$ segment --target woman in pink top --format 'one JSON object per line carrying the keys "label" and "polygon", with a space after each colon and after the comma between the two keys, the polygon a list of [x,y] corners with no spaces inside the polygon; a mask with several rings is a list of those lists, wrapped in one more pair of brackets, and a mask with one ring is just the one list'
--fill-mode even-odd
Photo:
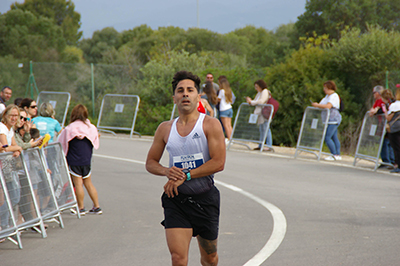
{"label": "woman in pink top", "polygon": [[[71,112],[70,124],[60,133],[58,140],[62,145],[69,167],[70,174],[74,183],[78,206],[80,210],[80,215],[91,214],[102,214],[98,199],[98,193],[91,180],[91,159],[93,151],[93,148],[98,149],[99,145],[99,137],[97,129],[89,120],[87,108],[81,104],[76,105]],[[84,185],[93,203],[93,208],[87,212],[84,207]]]}

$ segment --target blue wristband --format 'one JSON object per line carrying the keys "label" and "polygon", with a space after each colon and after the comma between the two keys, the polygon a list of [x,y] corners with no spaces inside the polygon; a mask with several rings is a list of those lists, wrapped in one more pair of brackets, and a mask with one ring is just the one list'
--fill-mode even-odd
{"label": "blue wristband", "polygon": [[189,169],[184,169],[182,170],[184,174],[185,172],[187,179],[186,177],[186,181],[190,181],[191,180],[191,176],[190,171]]}

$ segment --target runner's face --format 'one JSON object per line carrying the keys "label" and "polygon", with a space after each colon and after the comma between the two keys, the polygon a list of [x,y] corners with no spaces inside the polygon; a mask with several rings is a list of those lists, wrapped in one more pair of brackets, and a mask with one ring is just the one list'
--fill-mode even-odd
{"label": "runner's face", "polygon": [[175,90],[174,97],[173,95],[174,102],[179,107],[177,108],[181,111],[190,112],[197,109],[198,104],[200,97],[196,88],[195,85],[194,81],[187,79],[186,79],[179,82]]}

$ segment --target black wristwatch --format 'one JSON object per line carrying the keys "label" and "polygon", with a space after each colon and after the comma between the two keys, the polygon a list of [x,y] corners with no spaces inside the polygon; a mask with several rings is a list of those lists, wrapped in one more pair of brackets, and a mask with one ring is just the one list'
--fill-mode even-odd
{"label": "black wristwatch", "polygon": [[186,181],[190,181],[191,180],[191,176],[190,171],[189,169],[183,169],[182,172],[183,170],[183,174],[184,172],[187,178],[186,177]]}

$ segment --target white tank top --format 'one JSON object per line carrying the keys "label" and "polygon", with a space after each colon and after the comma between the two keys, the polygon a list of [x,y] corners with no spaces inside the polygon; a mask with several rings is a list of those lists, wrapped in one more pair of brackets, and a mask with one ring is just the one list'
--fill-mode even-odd
{"label": "white tank top", "polygon": [[[175,119],[172,125],[167,143],[166,148],[169,153],[169,167],[175,166],[179,168],[193,169],[198,167],[208,161],[210,158],[207,139],[204,133],[203,127],[203,123],[205,116],[205,114],[200,113],[199,117],[193,129],[187,136],[183,137],[178,133],[176,124],[179,118],[179,117]],[[188,195],[192,195],[205,193],[212,188],[214,182],[212,175],[199,178],[195,178],[189,181],[185,181],[182,185],[178,187],[178,192]]]}

